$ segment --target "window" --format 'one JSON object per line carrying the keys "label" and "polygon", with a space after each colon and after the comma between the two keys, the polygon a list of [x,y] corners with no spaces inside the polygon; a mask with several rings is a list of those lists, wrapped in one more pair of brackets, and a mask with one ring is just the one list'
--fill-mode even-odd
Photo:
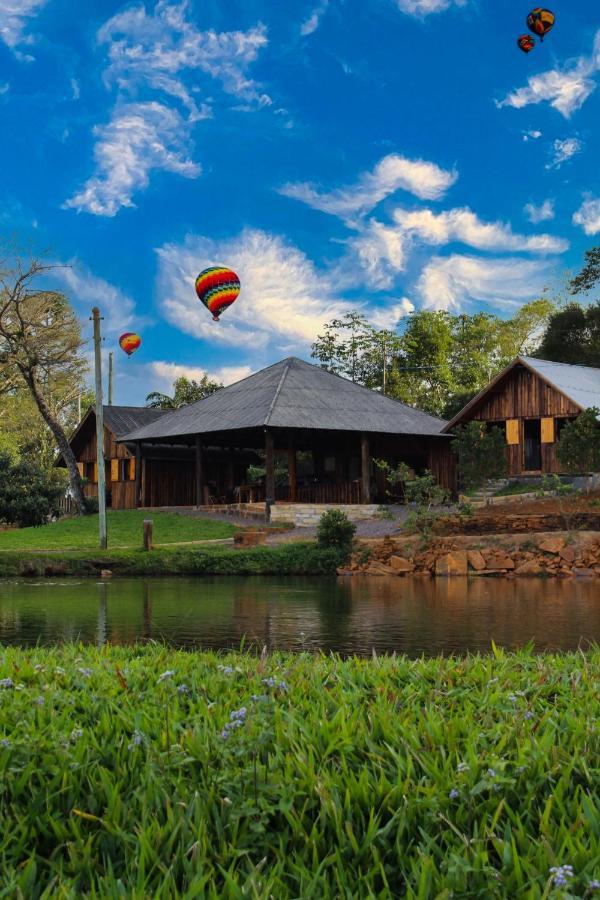
{"label": "window", "polygon": [[95,482],[95,464],[92,462],[86,462],[84,465],[84,478],[90,482]]}
{"label": "window", "polygon": [[119,459],[119,481],[127,481],[129,474],[129,460],[125,459]]}

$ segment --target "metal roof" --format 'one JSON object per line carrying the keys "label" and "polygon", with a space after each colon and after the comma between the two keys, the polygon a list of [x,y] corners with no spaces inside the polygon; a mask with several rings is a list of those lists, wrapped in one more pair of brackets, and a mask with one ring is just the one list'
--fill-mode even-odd
{"label": "metal roof", "polygon": [[159,421],[131,432],[125,436],[126,440],[156,440],[200,434],[265,427],[416,435],[421,436],[439,436],[446,422],[330,373],[322,368],[294,357],[289,357],[195,403],[164,415]]}
{"label": "metal roof", "polygon": [[583,366],[552,362],[523,356],[521,360],[541,377],[583,409],[594,407],[600,408],[600,369]]}

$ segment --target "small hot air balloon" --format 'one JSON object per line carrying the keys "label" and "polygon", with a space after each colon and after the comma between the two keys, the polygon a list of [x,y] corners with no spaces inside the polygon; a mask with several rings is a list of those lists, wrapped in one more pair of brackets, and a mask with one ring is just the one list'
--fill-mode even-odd
{"label": "small hot air balloon", "polygon": [[535,47],[535,41],[529,34],[524,34],[519,37],[517,41],[517,45],[523,52],[527,54],[531,52]]}
{"label": "small hot air balloon", "polygon": [[214,320],[219,322],[219,317],[228,307],[234,303],[240,292],[241,287],[239,278],[234,271],[226,267],[217,266],[204,269],[196,278],[195,285],[196,293],[200,300],[212,314]]}
{"label": "small hot air balloon", "polygon": [[140,337],[138,334],[131,332],[126,332],[121,335],[119,339],[119,344],[122,350],[130,357],[140,346],[142,342]]}
{"label": "small hot air balloon", "polygon": [[527,26],[532,33],[538,36],[543,41],[545,36],[553,27],[555,23],[555,14],[546,8],[538,7],[532,10],[528,15],[526,20]]}

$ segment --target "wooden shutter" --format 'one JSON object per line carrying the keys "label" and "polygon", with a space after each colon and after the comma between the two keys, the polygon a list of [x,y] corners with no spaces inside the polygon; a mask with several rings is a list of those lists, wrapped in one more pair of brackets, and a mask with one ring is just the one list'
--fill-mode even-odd
{"label": "wooden shutter", "polygon": [[508,445],[519,445],[519,419],[506,420],[506,440]]}
{"label": "wooden shutter", "polygon": [[111,482],[119,482],[119,463],[118,459],[111,459],[110,464],[110,476]]}
{"label": "wooden shutter", "polygon": [[83,478],[84,476],[84,464],[83,462],[79,462],[77,463],[77,467],[80,477]]}
{"label": "wooden shutter", "polygon": [[555,442],[555,427],[554,418],[541,418],[541,444],[550,444]]}
{"label": "wooden shutter", "polygon": [[98,483],[98,464],[94,462],[93,467],[93,483]]}
{"label": "wooden shutter", "polygon": [[129,459],[129,480],[134,482],[136,475],[136,462],[135,458]]}

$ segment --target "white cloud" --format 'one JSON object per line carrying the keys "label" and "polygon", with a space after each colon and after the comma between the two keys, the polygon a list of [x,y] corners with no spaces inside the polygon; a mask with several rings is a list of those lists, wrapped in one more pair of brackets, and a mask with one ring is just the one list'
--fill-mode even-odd
{"label": "white cloud", "polygon": [[569,246],[568,241],[546,234],[527,236],[513,233],[510,225],[500,222],[484,223],[469,208],[458,208],[436,214],[428,209],[409,211],[398,209],[394,212],[394,218],[397,224],[404,233],[415,236],[427,244],[442,245],[452,242],[459,242],[480,250],[529,252],[540,253],[557,253],[566,251]]}
{"label": "white cloud", "polygon": [[[356,306],[338,297],[334,280],[319,272],[314,265],[299,249],[280,238],[258,230],[247,229],[238,236],[221,242],[190,234],[182,245],[167,244],[157,250],[159,261],[158,296],[166,318],[185,333],[216,343],[238,345],[256,350],[275,340],[312,342],[327,320],[343,315]],[[208,313],[195,296],[194,281],[199,271],[213,264],[224,264],[232,267],[240,277],[242,289],[236,304],[226,312],[219,323],[214,323]]]}
{"label": "white cloud", "polygon": [[252,367],[247,365],[218,367],[214,369],[208,370],[202,367],[188,366],[175,363],[160,361],[155,361],[147,365],[151,372],[162,381],[162,389],[166,391],[172,388],[174,381],[181,377],[200,381],[206,374],[211,380],[215,380],[226,386],[241,380],[251,375],[253,371]]}
{"label": "white cloud", "polygon": [[594,235],[600,233],[600,199],[593,199],[591,198],[586,200],[578,210],[573,214],[573,223],[582,227],[584,231],[587,235]]}
{"label": "white cloud", "polygon": [[25,35],[25,31],[30,20],[36,16],[48,0],[0,0],[0,38],[11,50],[22,43],[31,43],[31,38]]}
{"label": "white cloud", "polygon": [[141,84],[163,91],[180,100],[188,109],[193,119],[206,118],[210,113],[208,104],[198,107],[192,93],[197,88],[189,89],[183,79],[184,73],[202,72],[221,82],[225,91],[241,99],[264,105],[270,103],[270,99],[247,74],[248,68],[268,42],[265,28],[261,23],[246,31],[217,32],[213,30],[201,32],[187,16],[189,8],[188,2],[175,3],[159,0],[150,15],[141,3],[118,13],[106,22],[98,32],[99,43],[108,45],[109,64],[105,76],[108,84],[116,82],[121,89],[134,89]]}
{"label": "white cloud", "polygon": [[563,140],[557,139],[552,143],[552,155],[551,160],[546,167],[547,169],[560,168],[564,163],[583,150],[583,144],[578,138],[568,138]]}
{"label": "white cloud", "polygon": [[4,95],[8,93],[10,89],[10,84],[7,82],[3,82],[5,83],[0,83],[0,96]]}
{"label": "white cloud", "polygon": [[94,150],[96,173],[87,181],[82,190],[67,201],[65,207],[83,210],[93,214],[112,217],[123,207],[133,207],[132,195],[148,185],[150,173],[155,170],[163,170],[189,178],[198,177],[202,168],[190,159],[188,128],[178,112],[156,102],[128,104],[117,108],[110,122],[93,130],[97,140]]}
{"label": "white cloud", "polygon": [[373,308],[369,315],[369,320],[372,325],[379,329],[384,329],[393,330],[401,319],[408,314],[414,311],[415,307],[413,303],[408,298],[404,297],[399,301],[390,306]]}
{"label": "white cloud", "polygon": [[497,104],[499,107],[508,106],[520,109],[532,104],[547,102],[566,118],[570,118],[572,114],[580,108],[596,88],[595,76],[600,69],[600,31],[595,38],[592,56],[578,58],[564,69],[554,69],[530,77],[526,86],[513,91]]}
{"label": "white cloud", "polygon": [[523,142],[527,142],[531,140],[537,140],[542,137],[542,132],[535,130],[523,131]]}
{"label": "white cloud", "polygon": [[447,10],[451,5],[461,6],[465,5],[466,0],[396,0],[398,7],[402,12],[419,17],[423,17],[433,13],[438,13]]}
{"label": "white cloud", "polygon": [[547,199],[538,206],[532,203],[525,204],[524,211],[527,217],[532,224],[539,224],[540,222],[552,220],[555,216],[554,201],[549,199]]}
{"label": "white cloud", "polygon": [[302,24],[300,28],[300,34],[303,36],[308,36],[316,31],[320,24],[321,20],[327,9],[329,4],[329,0],[322,0],[322,2],[314,8],[309,16]]}
{"label": "white cloud", "polygon": [[283,185],[279,191],[283,195],[300,200],[313,208],[347,220],[366,214],[388,196],[399,190],[404,190],[424,200],[435,200],[442,197],[458,178],[457,172],[445,170],[433,163],[422,160],[411,160],[395,154],[390,154],[382,159],[371,172],[363,173],[354,185],[329,192],[320,193],[311,183],[296,183]]}
{"label": "white cloud", "polygon": [[133,327],[140,328],[143,321],[136,313],[134,300],[119,288],[94,274],[76,260],[71,260],[68,264],[56,268],[52,273],[54,279],[62,282],[65,291],[86,326],[93,306],[99,306],[103,318],[102,327],[103,334],[107,336],[118,336],[124,331]]}
{"label": "white cloud", "polygon": [[349,245],[356,255],[361,266],[369,274],[369,281],[372,287],[381,289],[390,288],[396,275],[404,270],[406,264],[407,250],[407,242],[406,235],[400,230],[383,224],[375,219],[370,219],[359,236],[349,241]]}
{"label": "white cloud", "polygon": [[460,311],[467,302],[474,301],[489,303],[494,307],[513,307],[535,297],[543,289],[548,272],[548,264],[538,261],[529,261],[517,258],[495,259],[456,255],[443,258],[434,256],[425,267],[415,287],[425,309]]}

